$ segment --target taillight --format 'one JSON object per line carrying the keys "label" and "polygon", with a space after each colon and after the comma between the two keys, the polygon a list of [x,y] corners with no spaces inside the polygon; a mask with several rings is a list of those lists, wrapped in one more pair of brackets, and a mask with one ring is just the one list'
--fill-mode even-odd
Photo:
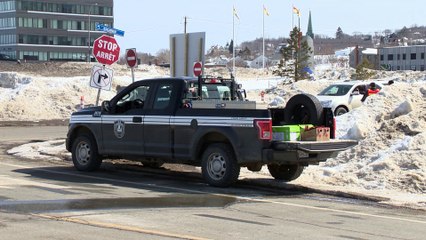
{"label": "taillight", "polygon": [[259,139],[264,140],[272,140],[272,120],[255,120],[255,123],[258,129],[259,133]]}
{"label": "taillight", "polygon": [[336,119],[337,118],[333,117],[333,125],[331,131],[330,137],[333,139],[336,137],[336,127],[337,129],[336,123]]}

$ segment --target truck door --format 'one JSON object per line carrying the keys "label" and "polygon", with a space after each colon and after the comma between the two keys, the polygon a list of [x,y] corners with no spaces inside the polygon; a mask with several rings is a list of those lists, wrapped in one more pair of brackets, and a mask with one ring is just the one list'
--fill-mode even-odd
{"label": "truck door", "polygon": [[137,83],[128,88],[125,89],[116,96],[111,102],[111,108],[110,112],[102,114],[102,132],[103,148],[105,153],[121,155],[140,155],[144,154],[143,142],[144,144],[143,124],[144,116],[146,112],[146,107],[147,97],[151,87],[149,83]]}
{"label": "truck door", "polygon": [[144,116],[144,147],[146,156],[157,157],[163,157],[172,158],[172,139],[171,135],[172,129],[170,124],[171,118],[176,106],[176,102],[172,100],[176,98],[176,91],[178,84],[172,81],[162,81],[157,84],[155,93],[152,102],[152,109]]}

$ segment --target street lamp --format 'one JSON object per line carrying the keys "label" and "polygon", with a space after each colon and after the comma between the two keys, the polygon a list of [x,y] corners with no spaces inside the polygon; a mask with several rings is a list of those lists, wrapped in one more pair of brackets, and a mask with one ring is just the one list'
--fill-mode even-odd
{"label": "street lamp", "polygon": [[95,5],[91,4],[89,8],[88,19],[88,51],[87,62],[90,63],[91,57],[90,59],[91,51],[91,17],[90,19],[92,12],[92,6],[96,6],[99,4],[97,3],[93,4]]}

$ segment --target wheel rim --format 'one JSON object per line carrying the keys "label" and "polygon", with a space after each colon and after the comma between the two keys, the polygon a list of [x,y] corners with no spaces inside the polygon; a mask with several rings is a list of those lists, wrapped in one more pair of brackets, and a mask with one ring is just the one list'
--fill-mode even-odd
{"label": "wheel rim", "polygon": [[225,158],[221,155],[216,153],[210,155],[208,160],[207,171],[210,177],[215,180],[221,180],[224,176],[226,172],[226,162]]}
{"label": "wheel rim", "polygon": [[88,164],[90,160],[90,156],[91,152],[90,145],[86,142],[80,142],[77,147],[77,154],[76,159],[80,165],[86,165]]}

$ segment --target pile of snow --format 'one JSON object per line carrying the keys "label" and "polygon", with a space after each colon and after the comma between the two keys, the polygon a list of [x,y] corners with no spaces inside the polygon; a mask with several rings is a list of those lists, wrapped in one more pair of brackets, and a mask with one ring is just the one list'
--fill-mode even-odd
{"label": "pile of snow", "polygon": [[[76,111],[80,108],[81,98],[83,97],[85,105],[95,105],[97,96],[97,89],[90,87],[90,72],[86,73],[86,76],[70,77],[60,77],[28,76],[27,73],[4,72],[0,74],[0,121],[27,120],[68,119],[72,112]],[[112,87],[111,91],[102,91],[100,95],[100,101],[111,99],[116,93],[117,86],[125,86],[131,83],[130,71],[126,71],[126,75],[114,75]],[[166,77],[167,73],[166,69],[143,65],[136,72],[136,79],[141,79],[159,77]],[[74,71],[77,71],[80,65],[76,64]]]}
{"label": "pile of snow", "polygon": [[[390,201],[402,205],[412,204],[426,209],[426,128],[426,81],[425,72],[399,71],[397,72],[377,72],[376,78],[394,80],[395,84],[385,87],[381,93],[367,98],[363,106],[337,118],[337,134],[339,138],[354,139],[359,141],[358,145],[319,165],[307,167],[301,177],[294,181],[295,184],[326,189],[334,189],[349,192],[389,197]],[[89,77],[43,77],[28,73],[8,73],[0,73],[0,120],[21,120],[68,119],[71,113],[79,107],[80,97],[84,96],[87,104],[94,104],[96,98],[97,90],[89,87]],[[282,82],[277,78],[258,70],[238,70],[237,79],[244,85],[249,86],[249,99],[261,102],[274,102],[280,106],[292,96],[299,93],[309,93],[315,95],[332,82],[342,80],[354,70],[325,63],[317,66],[314,81]],[[50,142],[45,146],[40,143],[32,143],[20,149],[11,149],[9,154],[30,154],[20,156],[36,158],[49,157],[56,154],[68,158],[62,142]],[[111,98],[115,93],[117,85],[126,85],[131,82],[130,71],[120,68],[114,76],[113,92],[102,91],[101,100]],[[136,72],[138,79],[168,76],[168,69],[142,65]],[[271,177],[264,167],[260,174],[242,171],[242,176],[251,178],[262,177]],[[227,77],[227,69],[209,69],[207,74]],[[266,91],[265,100],[261,101],[261,91]]]}

